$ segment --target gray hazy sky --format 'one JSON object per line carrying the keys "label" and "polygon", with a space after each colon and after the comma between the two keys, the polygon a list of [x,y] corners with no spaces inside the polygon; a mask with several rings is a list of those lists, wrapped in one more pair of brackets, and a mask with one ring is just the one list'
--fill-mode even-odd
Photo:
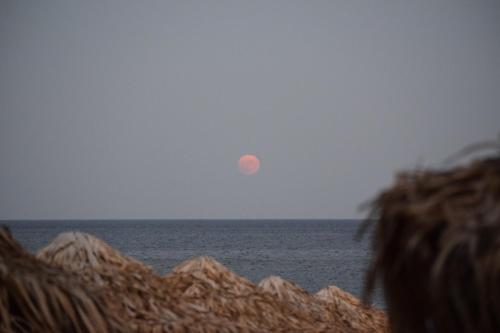
{"label": "gray hazy sky", "polygon": [[[475,0],[372,1],[284,1],[36,1],[2,0],[0,4],[0,219],[23,218],[331,218],[357,217],[357,207],[390,183],[395,170],[418,164],[435,165],[466,144],[495,137],[500,129],[500,2]],[[251,152],[262,160],[259,174],[247,177],[238,173],[237,158]]]}

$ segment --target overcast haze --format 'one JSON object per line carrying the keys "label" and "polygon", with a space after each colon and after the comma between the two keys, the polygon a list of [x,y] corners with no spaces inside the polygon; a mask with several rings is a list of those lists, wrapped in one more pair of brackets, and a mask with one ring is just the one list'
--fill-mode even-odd
{"label": "overcast haze", "polygon": [[[395,171],[418,164],[435,165],[467,143],[494,138],[500,130],[500,1],[268,1],[2,1],[0,5],[0,218],[322,218],[360,217],[357,207],[390,183]],[[261,170],[254,176],[245,176],[238,173],[237,159],[248,152],[261,158]]]}

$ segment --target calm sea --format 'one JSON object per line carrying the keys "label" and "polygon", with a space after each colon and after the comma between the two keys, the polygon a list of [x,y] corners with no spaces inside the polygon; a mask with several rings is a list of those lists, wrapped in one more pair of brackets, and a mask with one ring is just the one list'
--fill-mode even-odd
{"label": "calm sea", "polygon": [[[368,236],[359,242],[353,238],[361,222],[354,220],[195,220],[110,220],[100,221],[94,220],[89,221],[1,221],[0,223],[9,225],[16,239],[30,251],[35,251],[49,243],[58,234],[65,231],[81,231],[97,236],[125,254],[148,264],[163,274],[186,259],[203,255],[211,256],[239,274],[257,282],[270,275],[277,275],[294,282],[312,293],[333,283],[357,296],[361,295],[365,268],[370,257]],[[383,307],[380,296],[376,296],[373,303]]]}

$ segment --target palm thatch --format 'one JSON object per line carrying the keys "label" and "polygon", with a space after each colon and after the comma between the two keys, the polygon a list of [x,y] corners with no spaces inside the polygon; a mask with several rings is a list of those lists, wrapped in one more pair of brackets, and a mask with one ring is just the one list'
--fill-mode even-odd
{"label": "palm thatch", "polygon": [[227,293],[238,295],[245,295],[254,291],[255,285],[248,280],[236,274],[214,259],[210,257],[201,256],[186,261],[173,268],[172,272],[165,277],[166,281],[179,277],[187,277],[186,282],[188,282],[187,289],[182,288],[176,288],[177,291],[182,291],[184,296],[191,296],[195,297],[199,296],[201,291],[197,283],[190,282],[190,279],[202,282],[211,289],[219,290],[223,290]]}
{"label": "palm thatch", "polygon": [[108,303],[104,295],[80,282],[77,276],[62,270],[49,267],[41,263],[23,249],[12,237],[9,231],[5,228],[0,228],[0,332],[6,333],[21,332],[119,332],[124,332],[128,330],[119,324],[118,320],[110,309],[113,305]]}
{"label": "palm thatch", "polygon": [[316,323],[304,314],[288,304],[277,299],[271,294],[257,289],[257,287],[249,281],[235,274],[213,259],[208,257],[198,257],[185,262],[176,268],[164,278],[167,285],[172,286],[178,297],[186,302],[193,303],[203,307],[218,317],[224,318],[256,332],[269,331],[296,332],[310,332],[325,331],[329,329],[321,323]]}
{"label": "palm thatch", "polygon": [[232,332],[241,331],[238,326],[214,316],[205,309],[179,300],[173,292],[172,288],[150,268],[139,262],[118,252],[103,241],[93,236],[78,232],[62,233],[52,242],[37,253],[37,258],[48,264],[68,271],[77,273],[82,280],[90,285],[96,285],[108,291],[107,296],[115,306],[114,311],[125,320],[133,331],[141,333],[150,332]]}
{"label": "palm thatch", "polygon": [[[38,298],[28,298],[32,303],[17,305],[18,300],[23,300],[24,294],[4,288],[10,284],[1,284],[0,290],[3,296],[1,306],[2,324],[0,331],[9,333],[21,331],[38,332],[213,332],[333,332],[351,333],[372,332],[384,332],[383,328],[370,318],[364,327],[356,323],[358,316],[353,312],[343,313],[337,302],[324,300],[319,297],[311,295],[296,285],[276,277],[266,279],[258,286],[234,273],[210,257],[193,258],[176,267],[168,275],[161,277],[150,268],[139,262],[120,253],[101,240],[89,235],[80,233],[63,233],[47,246],[39,251],[35,257],[25,252],[10,236],[0,239],[0,268],[7,267],[7,273],[1,272],[2,282],[14,277],[14,284],[23,281],[24,276],[29,276],[31,283],[38,283],[37,292],[43,295]],[[82,297],[84,301],[60,298],[66,293]],[[19,312],[17,306],[29,312],[36,308],[42,314]],[[24,267],[31,269],[30,274],[24,273]],[[54,307],[58,300],[62,307]],[[49,283],[45,283],[47,275]]]}
{"label": "palm thatch", "polygon": [[475,161],[467,165],[447,170],[417,170],[399,174],[393,186],[379,195],[373,202],[370,221],[376,221],[373,245],[374,256],[367,280],[366,294],[372,292],[377,280],[382,284],[388,308],[390,323],[394,332],[485,332],[500,332],[500,158],[494,157]]}
{"label": "palm thatch", "polygon": [[[292,306],[299,311],[305,314],[316,322],[333,323],[337,324],[337,331],[344,332],[364,332],[368,333],[383,332],[387,332],[387,321],[385,315],[382,311],[366,306],[362,305],[358,299],[334,286],[326,288],[313,295],[293,283],[276,276],[272,276],[263,280],[259,283],[259,287],[272,294],[280,300]],[[335,293],[329,292],[336,289]],[[353,304],[347,303],[346,299]]]}
{"label": "palm thatch", "polygon": [[335,311],[344,323],[345,322],[357,332],[388,332],[388,322],[386,314],[381,310],[367,305],[363,303],[357,298],[351,294],[333,285],[332,285],[319,291],[314,295],[317,299],[327,303],[330,305],[331,312]]}
{"label": "palm thatch", "polygon": [[256,286],[249,281],[237,275],[210,257],[199,257],[187,261],[173,269],[171,273],[165,277],[167,283],[179,293],[179,298],[185,301],[207,307],[210,312],[246,327],[256,331],[316,332],[321,331],[344,332],[383,332],[386,327],[368,322],[363,327],[352,325],[349,316],[340,314],[337,307],[316,298],[295,284],[274,276],[265,279]]}
{"label": "palm thatch", "polygon": [[278,276],[270,276],[259,282],[258,287],[263,290],[273,295],[278,299],[286,302],[292,305],[301,311],[310,311],[312,315],[318,314],[319,319],[321,316],[322,309],[317,309],[317,311],[312,307],[308,306],[309,303],[314,303],[312,296],[308,292],[297,285]]}
{"label": "palm thatch", "polygon": [[60,234],[47,246],[38,251],[36,255],[39,258],[53,265],[68,268],[66,269],[77,271],[83,269],[117,269],[126,270],[131,269],[139,271],[147,271],[152,272],[152,269],[139,262],[132,258],[123,255],[103,241],[91,235],[79,232],[66,232]]}

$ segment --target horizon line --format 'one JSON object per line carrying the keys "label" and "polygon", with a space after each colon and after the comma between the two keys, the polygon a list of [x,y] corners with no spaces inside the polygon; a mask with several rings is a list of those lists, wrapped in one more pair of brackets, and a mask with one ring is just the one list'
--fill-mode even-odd
{"label": "horizon line", "polygon": [[135,221],[139,220],[154,221],[210,221],[218,220],[218,221],[253,220],[265,220],[270,221],[274,220],[278,221],[293,220],[320,220],[324,221],[335,220],[366,220],[366,218],[357,218],[351,217],[347,218],[343,217],[327,218],[269,218],[137,218],[132,218],[5,218],[7,219],[0,218],[0,223],[7,221],[121,221]]}

